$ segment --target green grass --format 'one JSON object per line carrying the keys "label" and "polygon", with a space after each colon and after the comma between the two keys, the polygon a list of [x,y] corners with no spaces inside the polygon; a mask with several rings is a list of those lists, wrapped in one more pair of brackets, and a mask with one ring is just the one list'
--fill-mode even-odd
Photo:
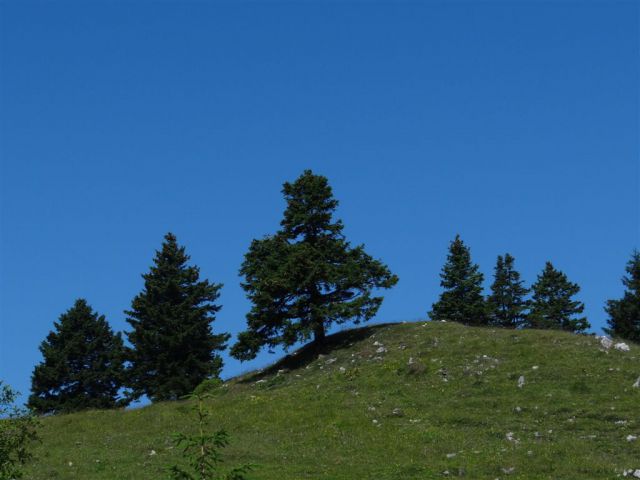
{"label": "green grass", "polygon": [[[332,345],[324,356],[316,359],[305,348],[264,372],[256,372],[227,382],[209,403],[217,426],[227,428],[233,443],[225,451],[228,466],[249,462],[258,465],[251,477],[257,480],[332,479],[423,479],[465,476],[474,479],[611,479],[621,475],[623,469],[640,468],[640,440],[626,441],[627,434],[640,435],[640,389],[631,387],[640,374],[640,347],[632,344],[630,352],[603,351],[594,337],[547,331],[517,331],[467,327],[450,323],[423,322],[377,326],[347,331],[330,338]],[[94,411],[43,419],[42,444],[36,449],[37,461],[28,469],[27,479],[166,479],[166,466],[179,458],[170,441],[172,433],[192,431],[194,425],[189,402],[171,402],[130,411]],[[374,342],[383,343],[386,353],[377,354]],[[519,376],[526,377],[523,388],[517,386]],[[506,439],[509,431],[517,441]]]}

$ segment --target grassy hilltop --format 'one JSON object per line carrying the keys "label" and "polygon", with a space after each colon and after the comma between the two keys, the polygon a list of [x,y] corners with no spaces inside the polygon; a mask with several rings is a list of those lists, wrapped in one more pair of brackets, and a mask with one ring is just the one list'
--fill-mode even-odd
{"label": "grassy hilltop", "polygon": [[[474,479],[608,479],[622,476],[623,469],[640,468],[640,389],[632,386],[640,374],[640,347],[632,344],[629,353],[601,347],[596,338],[551,331],[518,331],[470,327],[449,323],[423,322],[366,327],[333,335],[326,353],[317,359],[304,349],[264,371],[231,380],[217,390],[210,404],[215,421],[232,435],[232,445],[225,450],[227,464],[252,463],[258,465],[251,478],[258,480],[330,479],[427,479],[465,476]],[[170,440],[173,433],[190,431],[194,425],[189,402],[161,403],[133,411],[97,411],[43,418],[42,444],[36,448],[37,460],[30,468],[25,478],[42,480],[59,479],[166,479],[166,466],[179,457]],[[639,436],[637,440],[626,440],[629,435]]]}

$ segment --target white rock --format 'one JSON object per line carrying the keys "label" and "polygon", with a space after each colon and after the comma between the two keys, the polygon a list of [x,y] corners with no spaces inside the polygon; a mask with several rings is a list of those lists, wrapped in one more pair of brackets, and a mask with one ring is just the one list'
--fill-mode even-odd
{"label": "white rock", "polygon": [[507,440],[511,442],[517,443],[519,442],[518,439],[516,439],[513,432],[508,432],[505,436]]}
{"label": "white rock", "polygon": [[609,338],[605,336],[600,336],[602,337],[596,337],[599,339],[601,346],[605,348],[605,349],[609,349],[613,344],[613,341]]}
{"label": "white rock", "polygon": [[[412,357],[410,357],[408,361],[408,365],[411,365],[415,363],[414,358]],[[639,380],[640,382],[640,377]]]}
{"label": "white rock", "polygon": [[517,383],[518,388],[522,388],[524,386],[525,382],[525,378],[524,376],[520,376]]}
{"label": "white rock", "polygon": [[340,368],[339,366],[339,370],[341,373],[345,373],[346,372],[346,368],[341,366]]}
{"label": "white rock", "polygon": [[638,378],[632,386],[634,388],[640,388],[640,377],[638,377]]}
{"label": "white rock", "polygon": [[375,346],[382,346],[382,344],[378,341],[376,341],[372,344]]}
{"label": "white rock", "polygon": [[335,363],[337,360],[337,358],[332,358],[328,360],[324,363],[327,365],[329,365]]}
{"label": "white rock", "polygon": [[150,456],[155,456],[157,454],[155,450],[152,449],[149,453]]}
{"label": "white rock", "polygon": [[384,346],[380,346],[376,351],[376,353],[380,354],[381,353],[386,353],[387,351],[387,350]]}
{"label": "white rock", "polygon": [[538,370],[539,368],[540,367],[536,365],[532,367],[532,370]]}
{"label": "white rock", "polygon": [[614,348],[619,351],[623,351],[626,352],[630,351],[630,349],[629,345],[623,342],[619,342],[614,345]]}
{"label": "white rock", "polygon": [[446,458],[452,458],[456,457],[457,454],[455,453],[448,453],[447,455],[446,453]]}
{"label": "white rock", "polygon": [[640,469],[636,469],[633,473],[633,477],[638,478],[640,478]]}
{"label": "white rock", "polygon": [[629,442],[637,440],[638,437],[635,435],[633,435],[629,434],[626,438],[627,441]]}

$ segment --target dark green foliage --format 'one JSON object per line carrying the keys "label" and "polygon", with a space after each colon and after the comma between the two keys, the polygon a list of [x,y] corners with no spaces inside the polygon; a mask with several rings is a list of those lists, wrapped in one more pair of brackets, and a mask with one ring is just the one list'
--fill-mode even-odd
{"label": "dark green foliage", "polygon": [[87,409],[98,409],[111,408],[125,404],[117,396],[123,384],[123,373],[124,349],[122,340],[119,334],[114,334],[104,316],[94,312],[84,299],[78,299],[72,308],[60,316],[59,321],[54,323],[55,328],[41,344],[40,349],[43,356],[43,362],[35,367],[32,377],[32,393],[29,399],[29,406],[39,414],[69,412]]}
{"label": "dark green foliage", "polygon": [[623,277],[622,281],[626,289],[622,298],[618,300],[608,300],[605,309],[609,315],[608,324],[609,328],[605,329],[608,334],[613,335],[633,341],[640,342],[640,253],[635,249],[626,267],[627,276]]}
{"label": "dark green foliage", "polygon": [[18,394],[0,380],[0,480],[9,480],[18,479],[23,477],[22,467],[33,457],[30,448],[31,444],[39,439],[37,432],[39,424],[27,409],[16,407],[15,402]]}
{"label": "dark green foliage", "polygon": [[254,306],[247,316],[248,330],[240,334],[238,343],[232,348],[232,356],[242,360],[254,358],[261,347],[281,345],[286,348],[313,337],[316,346],[323,345],[326,329],[333,323],[341,324],[351,320],[357,323],[371,319],[377,312],[384,298],[371,295],[374,288],[391,288],[399,280],[384,264],[368,255],[362,246],[351,247],[342,234],[343,226],[341,220],[333,221],[332,216],[338,204],[326,179],[307,170],[293,183],[284,183],[283,191],[287,204],[280,230],[274,235],[253,241],[246,255],[240,273],[246,278],[243,287]]}
{"label": "dark green foliage", "polygon": [[219,296],[220,284],[213,284],[206,280],[199,281],[199,267],[186,265],[189,258],[184,247],[178,245],[174,235],[168,232],[161,249],[157,251],[150,272],[144,275],[144,290],[133,299],[131,311],[124,312],[130,317],[126,320],[134,330],[127,334],[133,348],[129,350],[130,367],[128,373],[133,399],[146,394],[152,401],[174,400],[188,394],[206,378],[219,376],[223,363],[217,352],[224,349],[229,334],[213,334],[211,324],[221,307],[213,303]]}
{"label": "dark green foliage", "polygon": [[469,325],[485,325],[487,321],[485,309],[485,304],[482,293],[483,274],[479,271],[479,267],[471,261],[470,249],[464,243],[457,234],[455,238],[450,244],[448,257],[440,275],[441,279],[440,285],[445,289],[438,301],[432,307],[432,311],[428,313],[432,320],[440,320],[453,321]]}
{"label": "dark green foliage", "polygon": [[528,293],[528,289],[523,286],[524,282],[520,280],[520,274],[514,268],[514,259],[508,252],[504,257],[498,256],[495,268],[494,281],[490,288],[492,292],[487,299],[487,313],[490,326],[492,325],[509,328],[517,328],[523,325],[526,317],[526,312],[529,302],[524,298]]}
{"label": "dark green foliage", "polygon": [[175,445],[182,448],[182,454],[186,461],[187,466],[175,465],[170,467],[171,478],[175,480],[244,480],[252,467],[248,465],[234,468],[226,472],[221,472],[222,455],[221,450],[229,445],[229,437],[226,431],[221,429],[209,434],[209,414],[204,406],[205,395],[192,395],[196,402],[194,409],[197,417],[197,435],[176,434],[174,438]]}
{"label": "dark green foliage", "polygon": [[572,297],[580,291],[580,287],[576,284],[570,282],[565,274],[555,269],[551,262],[547,262],[544,270],[538,277],[536,283],[532,286],[533,294],[530,313],[527,318],[526,326],[530,328],[551,329],[558,329],[575,332],[580,332],[590,328],[590,324],[585,317],[575,317],[583,312],[584,306],[582,302],[572,300]]}

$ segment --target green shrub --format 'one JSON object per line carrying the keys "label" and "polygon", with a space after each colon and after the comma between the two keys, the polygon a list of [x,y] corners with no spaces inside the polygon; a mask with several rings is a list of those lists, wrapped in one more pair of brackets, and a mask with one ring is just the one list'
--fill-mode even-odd
{"label": "green shrub", "polygon": [[15,401],[18,395],[14,390],[0,381],[0,480],[11,480],[23,478],[22,466],[33,457],[29,449],[31,443],[38,439],[37,432],[38,423],[28,410],[16,406]]}
{"label": "green shrub", "polygon": [[186,462],[186,466],[174,465],[170,467],[171,478],[175,480],[245,480],[247,473],[251,470],[251,466],[247,465],[234,468],[226,472],[221,472],[222,455],[221,450],[229,445],[229,436],[226,431],[222,429],[209,433],[209,414],[204,405],[204,399],[209,396],[206,394],[195,394],[191,396],[196,402],[194,409],[197,419],[197,431],[195,435],[176,434],[173,441],[177,446],[182,448],[182,454]]}

